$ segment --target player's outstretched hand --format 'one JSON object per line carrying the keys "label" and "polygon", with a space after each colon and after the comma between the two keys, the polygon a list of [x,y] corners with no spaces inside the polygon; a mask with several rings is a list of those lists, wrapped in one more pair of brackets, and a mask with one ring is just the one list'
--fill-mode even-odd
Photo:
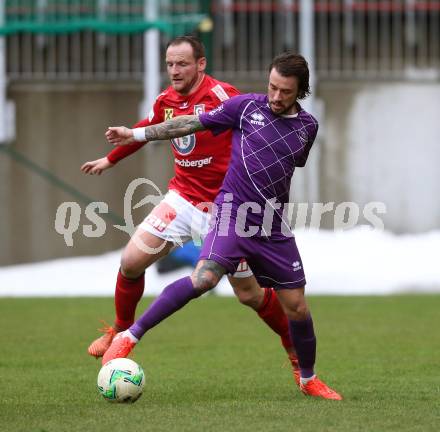
{"label": "player's outstretched hand", "polygon": [[123,126],[118,127],[109,127],[105,134],[107,141],[111,144],[118,146],[127,145],[132,144],[136,142],[134,139],[132,130]]}
{"label": "player's outstretched hand", "polygon": [[86,174],[97,175],[101,175],[102,172],[114,166],[107,158],[108,157],[104,157],[93,161],[89,161],[85,163],[81,166],[81,171]]}

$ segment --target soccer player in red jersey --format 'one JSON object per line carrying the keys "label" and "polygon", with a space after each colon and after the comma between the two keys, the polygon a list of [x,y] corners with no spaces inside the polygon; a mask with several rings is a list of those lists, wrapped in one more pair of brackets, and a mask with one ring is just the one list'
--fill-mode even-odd
{"label": "soccer player in red jersey", "polygon": [[[116,317],[113,326],[105,329],[105,334],[94,341],[88,348],[89,355],[102,357],[117,333],[127,329],[133,324],[137,305],[144,293],[144,271],[160,258],[169,253],[175,243],[191,239],[195,220],[198,226],[207,225],[210,215],[196,207],[199,203],[213,201],[221,186],[231,157],[231,131],[215,135],[206,130],[171,140],[175,164],[175,176],[170,180],[168,192],[163,199],[142,222],[128,243],[122,255],[121,264],[117,277],[115,293],[115,305]],[[149,117],[136,124],[136,128],[157,124],[181,115],[198,114],[211,111],[229,98],[239,94],[238,90],[229,84],[217,80],[205,73],[206,61],[203,44],[192,36],[183,36],[170,41],[166,51],[166,66],[171,85],[157,97]],[[241,303],[253,308],[272,330],[279,334],[293,368],[295,380],[299,385],[298,361],[290,338],[287,318],[272,288],[261,288],[244,260],[229,279],[236,295]],[[140,149],[146,142],[114,148],[106,157],[85,163],[81,168],[84,173],[100,175],[104,171],[114,166],[117,162]],[[139,247],[140,243],[148,248]],[[151,253],[150,249],[158,251]]]}

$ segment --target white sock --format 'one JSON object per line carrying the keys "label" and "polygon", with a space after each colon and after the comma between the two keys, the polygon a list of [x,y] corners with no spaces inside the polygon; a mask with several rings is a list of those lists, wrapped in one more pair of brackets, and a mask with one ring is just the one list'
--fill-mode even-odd
{"label": "white sock", "polygon": [[128,329],[124,331],[121,334],[122,337],[128,337],[132,342],[136,343],[140,342],[139,341],[138,337],[137,339]]}
{"label": "white sock", "polygon": [[304,385],[305,385],[310,381],[316,377],[315,373],[313,376],[306,378],[301,377],[300,380],[301,384]]}

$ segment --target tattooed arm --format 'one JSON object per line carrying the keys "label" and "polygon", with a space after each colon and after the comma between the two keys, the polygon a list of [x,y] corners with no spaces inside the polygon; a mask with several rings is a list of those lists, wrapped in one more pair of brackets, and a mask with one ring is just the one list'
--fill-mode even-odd
{"label": "tattooed arm", "polygon": [[160,140],[181,137],[198,131],[205,130],[205,128],[200,121],[198,116],[194,115],[183,115],[161,123],[141,128],[131,129],[122,126],[120,127],[109,127],[105,135],[108,142],[114,145],[127,145],[132,144],[138,141],[145,141]]}

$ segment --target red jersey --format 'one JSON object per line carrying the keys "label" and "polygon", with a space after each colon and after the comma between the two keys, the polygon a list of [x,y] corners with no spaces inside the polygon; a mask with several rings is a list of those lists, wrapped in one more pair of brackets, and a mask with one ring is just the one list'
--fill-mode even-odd
{"label": "red jersey", "polygon": [[[173,189],[186,199],[196,205],[201,202],[212,202],[217,194],[222,183],[228,166],[231,154],[231,130],[214,136],[211,131],[205,130],[179,138],[175,138],[171,140],[175,166],[175,176],[169,181],[169,189]],[[138,122],[134,127],[142,127],[163,122],[177,116],[184,115],[197,115],[201,113],[210,111],[231,97],[239,94],[238,90],[230,84],[218,81],[209,75],[205,75],[197,90],[192,94],[184,96],[175,91],[171,86],[158,96],[148,119]],[[136,143],[131,145],[116,147],[106,156],[111,163],[115,163],[142,147],[146,143]]]}

